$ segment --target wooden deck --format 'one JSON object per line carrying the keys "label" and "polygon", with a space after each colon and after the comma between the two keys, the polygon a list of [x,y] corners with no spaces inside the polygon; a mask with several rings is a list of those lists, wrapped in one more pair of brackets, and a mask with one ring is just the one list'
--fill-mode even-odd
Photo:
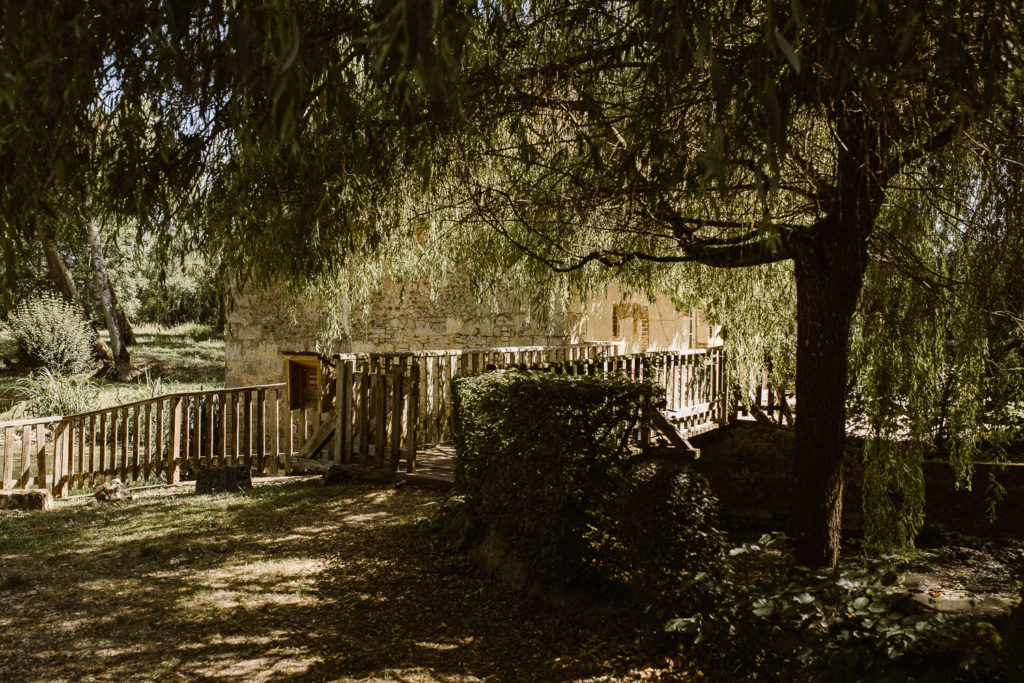
{"label": "wooden deck", "polygon": [[[358,478],[380,481],[402,481],[426,488],[441,490],[449,490],[454,483],[455,461],[455,449],[451,443],[431,445],[417,450],[415,472],[409,473],[403,467],[395,471],[353,463],[339,463],[329,457],[304,458],[300,457],[291,457],[291,468],[296,472],[324,472],[334,466],[350,471]],[[320,454],[327,456],[326,448]]]}
{"label": "wooden deck", "polygon": [[[456,455],[454,446],[451,442],[434,444],[416,450],[415,473],[405,472],[404,465],[394,472],[351,464],[341,465],[344,469],[349,469],[359,477],[376,480],[393,481],[403,481],[414,485],[437,490],[448,491],[454,484]],[[669,413],[668,417],[679,430],[681,437],[688,438],[717,428],[721,425],[716,422],[687,423],[693,411],[680,415]],[[323,459],[292,458],[293,466],[299,470],[325,470],[336,463],[328,457],[326,448]],[[369,448],[371,456],[375,452],[372,444]]]}
{"label": "wooden deck", "polygon": [[399,473],[402,478],[411,483],[431,488],[444,489],[449,489],[454,482],[455,462],[456,457],[454,445],[450,443],[436,444],[416,451],[416,471],[412,473]]}

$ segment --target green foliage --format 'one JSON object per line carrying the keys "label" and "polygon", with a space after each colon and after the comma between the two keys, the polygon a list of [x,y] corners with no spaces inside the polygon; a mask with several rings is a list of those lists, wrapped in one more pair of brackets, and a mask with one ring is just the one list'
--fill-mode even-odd
{"label": "green foliage", "polygon": [[[972,462],[985,450],[986,459],[1000,459],[1020,431],[1020,419],[1015,408],[1024,397],[1024,374],[1020,360],[1022,333],[1014,311],[1022,311],[1018,235],[1004,225],[1006,218],[996,206],[978,206],[972,218],[981,229],[969,234],[956,229],[935,230],[950,222],[942,206],[909,206],[897,201],[888,210],[884,220],[898,224],[903,235],[898,245],[887,232],[878,248],[884,253],[897,248],[921,265],[916,273],[894,266],[891,259],[875,261],[869,266],[852,333],[850,417],[865,440],[864,510],[867,536],[876,547],[903,548],[910,546],[923,520],[924,490],[921,462],[927,457],[948,459],[960,487],[972,487]],[[968,165],[967,173],[980,185],[1005,181],[1004,175],[989,179],[981,167]],[[998,493],[997,481],[990,490]]]}
{"label": "green foliage", "polygon": [[573,377],[544,373],[498,372],[458,379],[454,382],[457,458],[456,487],[465,495],[468,507],[486,530],[499,536],[525,565],[530,578],[539,582],[596,586],[618,581],[630,584],[637,598],[647,604],[674,595],[684,578],[722,566],[721,539],[713,524],[716,504],[702,478],[670,465],[638,464],[628,441],[643,408],[659,403],[658,388],[617,376]]}
{"label": "green foliage", "polygon": [[602,547],[607,525],[600,518],[608,514],[604,502],[614,489],[630,455],[628,440],[637,424],[643,407],[656,402],[655,388],[619,377],[572,377],[543,373],[498,372],[457,379],[453,382],[455,439],[458,456],[455,477],[456,485],[480,519],[488,520],[489,528],[500,535],[527,564],[530,574],[542,581],[565,580],[567,569],[594,565]]}
{"label": "green foliage", "polygon": [[97,408],[100,394],[99,386],[87,379],[69,377],[53,373],[47,368],[17,382],[11,392],[21,400],[19,407],[28,417],[39,417],[53,415],[72,415]]}
{"label": "green foliage", "polygon": [[896,588],[900,573],[907,568],[898,557],[888,556],[843,568],[836,573],[794,566],[787,540],[778,535],[766,535],[757,542],[732,549],[729,556],[744,565],[744,570],[719,576],[699,575],[690,588],[707,604],[709,594],[714,596],[712,609],[696,611],[684,603],[677,606],[691,614],[667,621],[666,630],[682,638],[685,651],[704,661],[709,671],[728,678],[759,678],[809,681],[922,680],[991,680],[1007,675],[1002,637],[993,624],[969,614],[944,613],[931,610]]}
{"label": "green foliage", "polygon": [[223,318],[219,277],[214,266],[203,256],[191,255],[182,263],[164,264],[155,253],[146,252],[140,245],[132,255],[131,262],[139,265],[144,276],[134,295],[137,300],[136,319],[142,322],[153,323],[166,327],[189,323],[195,323],[223,330]]}
{"label": "green foliage", "polygon": [[633,467],[627,477],[624,491],[620,494],[616,519],[609,530],[618,541],[618,554],[613,563],[627,578],[636,597],[656,614],[665,615],[683,595],[692,596],[690,580],[697,575],[722,576],[725,572],[724,539],[714,525],[717,514],[717,502],[704,478],[679,465],[667,463],[644,463]]}
{"label": "green foliage", "polygon": [[60,374],[75,374],[87,371],[94,366],[90,336],[91,332],[73,305],[69,304],[57,295],[43,293],[41,297],[25,300],[10,313],[8,323],[23,358]]}
{"label": "green foliage", "polygon": [[177,334],[181,334],[196,342],[206,342],[223,338],[224,333],[211,326],[200,323],[186,323],[178,326],[175,330]]}

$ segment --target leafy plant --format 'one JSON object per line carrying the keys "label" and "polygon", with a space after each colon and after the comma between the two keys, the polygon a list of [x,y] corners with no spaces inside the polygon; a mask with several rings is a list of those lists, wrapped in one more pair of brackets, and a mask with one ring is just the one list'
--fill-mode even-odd
{"label": "leafy plant", "polygon": [[683,580],[700,571],[718,571],[723,563],[721,539],[712,525],[716,505],[703,479],[676,466],[654,463],[639,464],[630,440],[643,410],[664,400],[656,386],[614,375],[579,377],[513,371],[460,378],[455,381],[456,484],[483,533],[497,535],[512,554],[524,563],[530,578],[536,582],[590,586],[625,585],[644,602],[675,594]]}
{"label": "leafy plant", "polygon": [[195,342],[203,342],[215,339],[222,338],[224,333],[212,326],[200,323],[187,323],[178,327],[181,333],[188,337]]}
{"label": "leafy plant", "polygon": [[46,368],[17,382],[11,392],[22,400],[20,406],[24,413],[34,417],[53,415],[69,415],[87,411],[96,407],[99,398],[100,390],[96,385],[87,379],[68,377],[57,374]]}
{"label": "leafy plant", "polygon": [[731,549],[730,556],[748,569],[717,576],[706,573],[693,578],[688,589],[713,608],[696,610],[682,603],[678,606],[690,614],[667,621],[666,631],[682,636],[687,650],[701,658],[708,669],[730,677],[758,677],[813,681],[907,680],[959,679],[993,680],[1005,674],[1001,636],[993,624],[970,615],[932,611],[901,590],[893,590],[906,566],[898,557],[886,556],[834,572],[826,570],[813,571],[794,565],[787,539],[780,535],[764,535],[759,542]]}
{"label": "leafy plant", "polygon": [[89,328],[73,305],[69,304],[57,295],[44,294],[38,297],[26,300],[17,306],[9,315],[8,323],[17,344],[20,356],[31,362],[38,364],[55,373],[68,375],[81,373],[91,369],[94,365]]}
{"label": "leafy plant", "polygon": [[627,484],[621,496],[615,522],[610,529],[618,540],[621,553],[614,563],[624,571],[636,597],[656,613],[660,613],[688,590],[691,577],[700,574],[722,576],[727,570],[724,549],[724,538],[715,526],[717,502],[704,478],[680,465],[669,463],[645,463],[634,468],[626,480]]}

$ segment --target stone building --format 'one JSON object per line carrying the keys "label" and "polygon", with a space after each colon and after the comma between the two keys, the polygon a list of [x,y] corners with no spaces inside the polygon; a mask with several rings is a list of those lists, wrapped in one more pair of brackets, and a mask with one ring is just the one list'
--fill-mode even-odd
{"label": "stone building", "polygon": [[[668,298],[658,297],[653,303],[643,297],[625,297],[614,285],[599,299],[576,303],[565,313],[539,320],[512,304],[501,305],[513,297],[497,295],[493,306],[481,307],[472,300],[456,280],[431,289],[428,282],[406,287],[403,295],[388,287],[372,301],[369,317],[339,312],[343,334],[331,352],[389,352],[463,348],[467,349],[518,346],[549,346],[590,341],[619,341],[623,353],[684,349],[708,344],[711,335],[698,313],[677,311]],[[314,350],[321,314],[308,304],[268,292],[239,294],[229,315],[226,333],[226,386],[240,386],[282,381],[282,350]]]}

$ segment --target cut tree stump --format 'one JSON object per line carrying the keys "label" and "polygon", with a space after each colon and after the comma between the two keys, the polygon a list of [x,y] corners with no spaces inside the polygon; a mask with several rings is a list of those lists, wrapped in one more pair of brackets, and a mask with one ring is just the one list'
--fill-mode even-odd
{"label": "cut tree stump", "polygon": [[0,509],[43,510],[51,510],[53,506],[53,500],[51,495],[47,490],[26,490],[0,491]]}

